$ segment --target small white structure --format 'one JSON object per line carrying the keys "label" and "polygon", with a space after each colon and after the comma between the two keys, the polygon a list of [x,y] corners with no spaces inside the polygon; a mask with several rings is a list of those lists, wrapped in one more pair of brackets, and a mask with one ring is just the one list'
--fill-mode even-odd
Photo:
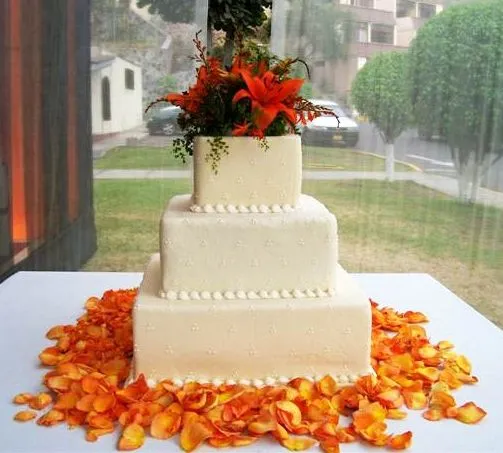
{"label": "small white structure", "polygon": [[115,133],[134,128],[142,124],[143,117],[142,94],[142,71],[140,67],[123,59],[111,54],[99,53],[94,50],[91,54],[91,82],[92,104],[92,132],[93,136]]}

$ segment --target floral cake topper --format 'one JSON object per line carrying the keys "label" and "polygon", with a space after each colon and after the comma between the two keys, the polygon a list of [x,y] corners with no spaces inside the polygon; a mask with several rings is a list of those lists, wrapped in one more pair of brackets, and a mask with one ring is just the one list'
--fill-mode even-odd
{"label": "floral cake topper", "polygon": [[207,158],[216,172],[221,155],[228,152],[222,136],[249,136],[259,138],[266,149],[267,147],[266,137],[299,133],[298,125],[305,124],[321,114],[334,115],[332,110],[313,104],[299,94],[305,79],[292,77],[293,68],[299,64],[307,66],[302,60],[289,58],[279,59],[260,46],[252,44],[239,46],[230,66],[226,67],[219,58],[207,55],[207,50],[196,33],[194,43],[198,52],[194,58],[198,64],[195,83],[185,92],[167,94],[150,104],[147,109],[160,102],[168,102],[182,109],[178,122],[184,134],[183,138],[174,140],[174,154],[183,160],[193,153],[193,141],[196,136],[211,136],[211,152]]}

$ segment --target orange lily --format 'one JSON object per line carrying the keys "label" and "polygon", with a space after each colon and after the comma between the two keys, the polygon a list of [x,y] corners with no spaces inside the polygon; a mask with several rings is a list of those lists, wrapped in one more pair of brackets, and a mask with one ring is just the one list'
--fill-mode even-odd
{"label": "orange lily", "polygon": [[289,122],[294,125],[297,121],[297,117],[295,109],[284,103],[290,98],[291,99],[297,94],[303,83],[303,79],[293,79],[281,81],[270,71],[265,72],[262,76],[252,76],[248,71],[242,70],[241,75],[247,87],[238,91],[233,98],[233,103],[236,103],[243,99],[247,98],[251,100],[252,111],[255,116],[255,124],[260,131],[265,131],[270,124],[274,121],[278,114],[283,113]]}

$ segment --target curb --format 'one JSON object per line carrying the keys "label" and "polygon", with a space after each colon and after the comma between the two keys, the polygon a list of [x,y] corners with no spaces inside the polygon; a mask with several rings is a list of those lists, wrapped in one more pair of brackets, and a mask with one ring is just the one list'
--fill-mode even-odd
{"label": "curb", "polygon": [[[396,160],[395,158],[395,163],[399,163],[403,165],[413,169],[414,171],[423,173],[425,171],[419,167],[413,164],[400,160]],[[354,151],[360,154],[366,155],[379,158],[383,160],[385,160],[385,156],[383,156],[379,154],[374,153],[355,149]]]}

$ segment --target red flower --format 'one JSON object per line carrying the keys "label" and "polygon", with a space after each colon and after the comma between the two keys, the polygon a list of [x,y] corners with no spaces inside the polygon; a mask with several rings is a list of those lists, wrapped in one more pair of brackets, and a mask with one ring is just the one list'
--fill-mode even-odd
{"label": "red flower", "polygon": [[297,94],[303,83],[303,79],[292,79],[283,81],[279,81],[276,75],[270,71],[265,72],[262,76],[252,76],[248,70],[241,70],[241,75],[247,87],[238,91],[233,98],[233,102],[236,103],[243,99],[248,98],[251,100],[251,106],[255,124],[259,130],[265,131],[270,124],[274,121],[278,114],[283,113],[289,122],[293,125],[297,122],[296,112],[292,104]]}
{"label": "red flower", "polygon": [[235,136],[242,136],[246,135],[249,130],[250,124],[245,122],[245,123],[235,125],[233,130],[232,131],[232,135]]}

